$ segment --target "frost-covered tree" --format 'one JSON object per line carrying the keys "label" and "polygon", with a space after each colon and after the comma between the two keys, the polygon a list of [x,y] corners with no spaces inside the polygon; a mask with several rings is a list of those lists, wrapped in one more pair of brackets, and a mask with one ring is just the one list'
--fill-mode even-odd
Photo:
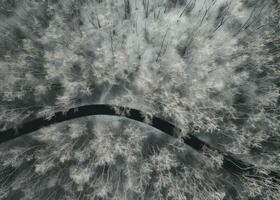
{"label": "frost-covered tree", "polygon": [[[280,162],[280,106],[279,29],[279,0],[70,0],[1,0],[0,5],[0,130],[6,130],[38,117],[50,118],[55,112],[86,104],[103,103],[132,107],[160,117],[174,124],[182,130],[178,139],[171,138],[156,130],[132,121],[113,117],[91,117],[75,120],[44,128],[31,135],[0,145],[0,199],[171,199],[182,200],[195,199],[199,200],[246,199],[280,199],[280,185],[275,184],[266,174],[271,170],[279,171]],[[221,167],[224,157],[217,152],[206,148],[200,154],[183,143],[179,138],[193,134],[222,151],[229,152],[254,165],[260,171],[254,176],[232,174]]]}

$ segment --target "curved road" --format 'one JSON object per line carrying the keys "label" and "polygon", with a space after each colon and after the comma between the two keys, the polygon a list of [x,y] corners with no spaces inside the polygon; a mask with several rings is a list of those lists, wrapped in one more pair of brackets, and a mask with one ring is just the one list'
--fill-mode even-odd
{"label": "curved road", "polygon": [[[0,144],[21,136],[35,131],[41,128],[54,124],[82,117],[98,115],[104,115],[125,117],[133,120],[147,124],[173,137],[177,137],[177,134],[180,130],[172,124],[166,121],[155,116],[152,116],[149,123],[145,120],[147,115],[143,112],[139,110],[131,108],[119,106],[103,104],[95,104],[91,105],[86,105],[70,109],[66,112],[56,112],[52,118],[48,119],[41,117],[33,120],[29,122],[23,124],[15,128],[7,129],[9,130],[0,131]],[[189,145],[189,146],[198,151],[201,151],[204,146],[216,151],[223,155],[223,163],[222,167],[226,170],[232,173],[240,175],[244,173],[258,179],[257,172],[258,167],[251,164],[245,162],[239,159],[235,156],[228,152],[224,152],[216,148],[211,146],[205,142],[193,135],[182,138],[185,144]],[[280,176],[279,172],[271,171],[264,178],[271,178],[274,183],[280,183]]]}

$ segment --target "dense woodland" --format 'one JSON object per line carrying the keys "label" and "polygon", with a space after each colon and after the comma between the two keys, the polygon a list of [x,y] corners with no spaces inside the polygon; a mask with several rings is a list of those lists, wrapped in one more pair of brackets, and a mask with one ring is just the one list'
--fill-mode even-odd
{"label": "dense woodland", "polygon": [[280,171],[280,67],[279,63],[280,55],[280,2],[275,0],[66,0],[0,0],[0,129],[5,130],[41,116],[49,118],[56,112],[83,105],[104,103],[132,107],[160,117],[174,124],[184,130],[179,137],[193,134],[217,148],[234,154],[260,169],[256,177],[232,174],[220,168],[224,156],[206,148],[203,153],[198,153],[178,139],[172,138],[148,126],[127,119],[101,116],[82,118],[47,127],[28,135],[0,145],[0,199],[15,200],[43,199],[136,200],[276,200],[280,199],[280,186],[264,176],[268,170]]}

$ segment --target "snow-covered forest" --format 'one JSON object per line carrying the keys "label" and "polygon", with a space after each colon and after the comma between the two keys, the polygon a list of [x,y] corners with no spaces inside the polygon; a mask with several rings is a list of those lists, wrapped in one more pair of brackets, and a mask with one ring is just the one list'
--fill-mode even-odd
{"label": "snow-covered forest", "polygon": [[[280,186],[265,175],[271,170],[280,171],[280,0],[4,0],[0,0],[0,131],[7,130],[39,117],[51,118],[56,112],[83,105],[94,104],[109,104],[131,107],[162,118],[183,130],[177,140],[147,125],[120,117],[98,116],[81,118],[43,128],[35,132],[0,145],[0,199],[15,200],[79,199],[84,200],[238,200],[280,200]],[[221,167],[224,156],[205,147],[201,154],[184,143],[179,138],[194,135],[216,148],[233,154],[256,167],[258,173],[254,176],[244,174],[240,175],[228,172]]]}

